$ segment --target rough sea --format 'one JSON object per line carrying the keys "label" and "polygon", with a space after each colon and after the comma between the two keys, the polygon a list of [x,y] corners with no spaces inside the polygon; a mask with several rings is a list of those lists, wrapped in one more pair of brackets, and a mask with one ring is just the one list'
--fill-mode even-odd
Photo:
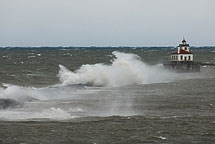
{"label": "rough sea", "polygon": [[[4,48],[0,48],[0,144],[57,144],[61,143],[78,144],[112,144],[160,143],[171,144],[175,143],[196,144],[215,144],[215,66],[201,66],[201,72],[193,73],[178,73],[164,69],[162,64],[165,59],[169,58],[170,53],[174,51],[172,47],[130,48],[122,47],[118,48],[110,47],[103,48],[95,47],[82,48],[68,47],[61,47],[13,48],[8,47]],[[191,48],[196,61],[208,62],[215,63],[215,47],[202,47],[198,48]]]}

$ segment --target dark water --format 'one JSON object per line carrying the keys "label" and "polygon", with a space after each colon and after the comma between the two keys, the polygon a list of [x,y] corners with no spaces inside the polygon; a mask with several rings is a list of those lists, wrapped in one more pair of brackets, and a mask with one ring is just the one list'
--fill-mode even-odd
{"label": "dark water", "polygon": [[[166,70],[162,66],[162,62],[172,52],[172,48],[30,48],[26,49],[14,48],[9,48],[5,49],[0,49],[0,105],[0,143],[103,143],[215,143],[215,88],[215,67],[201,67],[201,73],[176,73]],[[205,62],[215,62],[215,48],[193,48],[194,55],[194,59]]]}

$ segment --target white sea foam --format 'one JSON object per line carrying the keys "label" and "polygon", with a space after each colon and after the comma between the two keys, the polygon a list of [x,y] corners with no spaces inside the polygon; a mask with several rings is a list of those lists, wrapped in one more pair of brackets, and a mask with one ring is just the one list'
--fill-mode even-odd
{"label": "white sea foam", "polygon": [[75,118],[77,116],[72,116],[68,113],[62,109],[61,108],[57,108],[54,107],[47,109],[41,112],[36,113],[32,115],[33,120],[34,119],[38,119],[42,118],[49,119],[62,120]]}
{"label": "white sea foam", "polygon": [[154,83],[165,82],[170,80],[175,77],[176,74],[165,70],[160,66],[150,66],[144,63],[140,60],[140,57],[134,54],[128,54],[120,52],[114,52],[112,53],[115,58],[112,60],[112,64],[108,65],[103,64],[101,63],[92,65],[86,64],[87,65],[82,65],[79,69],[74,72],[70,71],[62,65],[59,65],[60,69],[58,75],[61,81],[64,85],[83,84],[89,85],[92,86],[120,86],[138,84],[143,84]]}
{"label": "white sea foam", "polygon": [[10,110],[0,111],[0,119],[3,120],[28,120],[37,119],[35,120],[42,119],[59,120],[64,120],[76,118],[78,116],[72,116],[67,112],[60,108],[51,107],[51,108],[46,109],[40,112],[30,112],[26,111]]}
{"label": "white sea foam", "polygon": [[47,98],[38,90],[40,89],[29,87],[23,87],[14,85],[4,84],[2,85],[6,88],[1,90],[0,98],[7,99],[13,99],[21,103],[28,101],[31,99],[39,99],[44,100]]}
{"label": "white sea foam", "polygon": [[69,108],[69,110],[67,111],[72,112],[84,112],[84,110],[80,108]]}
{"label": "white sea foam", "polygon": [[43,100],[62,99],[69,99],[74,97],[79,94],[88,93],[92,92],[90,91],[83,91],[86,89],[82,87],[64,87],[60,85],[53,86],[40,88],[30,87],[25,87],[14,85],[6,84],[2,84],[4,88],[0,88],[0,99],[13,99],[17,101],[18,102],[22,103],[33,100]]}

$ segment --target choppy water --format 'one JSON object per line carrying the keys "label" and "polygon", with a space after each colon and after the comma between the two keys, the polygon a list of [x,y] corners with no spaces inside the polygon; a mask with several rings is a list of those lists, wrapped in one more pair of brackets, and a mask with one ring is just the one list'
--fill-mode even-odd
{"label": "choppy water", "polygon": [[[215,67],[201,67],[201,73],[177,73],[166,70],[162,67],[162,62],[171,52],[172,48],[24,48],[2,48],[0,51],[0,100],[0,143],[204,143],[213,143],[215,140],[215,88]],[[215,62],[215,48],[193,48],[196,60],[207,62]]]}

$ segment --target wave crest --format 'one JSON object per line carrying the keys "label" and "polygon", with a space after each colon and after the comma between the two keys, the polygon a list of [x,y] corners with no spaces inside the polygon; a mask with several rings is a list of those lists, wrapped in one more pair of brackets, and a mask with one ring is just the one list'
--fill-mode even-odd
{"label": "wave crest", "polygon": [[65,85],[69,85],[82,84],[90,86],[121,86],[125,85],[142,84],[161,82],[168,80],[169,76],[173,74],[173,73],[166,71],[160,67],[147,65],[140,60],[140,57],[134,54],[131,54],[113,51],[115,52],[112,53],[114,57],[110,65],[107,65],[100,63],[92,65],[86,64],[87,65],[82,65],[79,69],[74,72],[70,71],[65,67],[63,65],[59,65],[60,69],[58,75],[59,78],[61,82]]}

